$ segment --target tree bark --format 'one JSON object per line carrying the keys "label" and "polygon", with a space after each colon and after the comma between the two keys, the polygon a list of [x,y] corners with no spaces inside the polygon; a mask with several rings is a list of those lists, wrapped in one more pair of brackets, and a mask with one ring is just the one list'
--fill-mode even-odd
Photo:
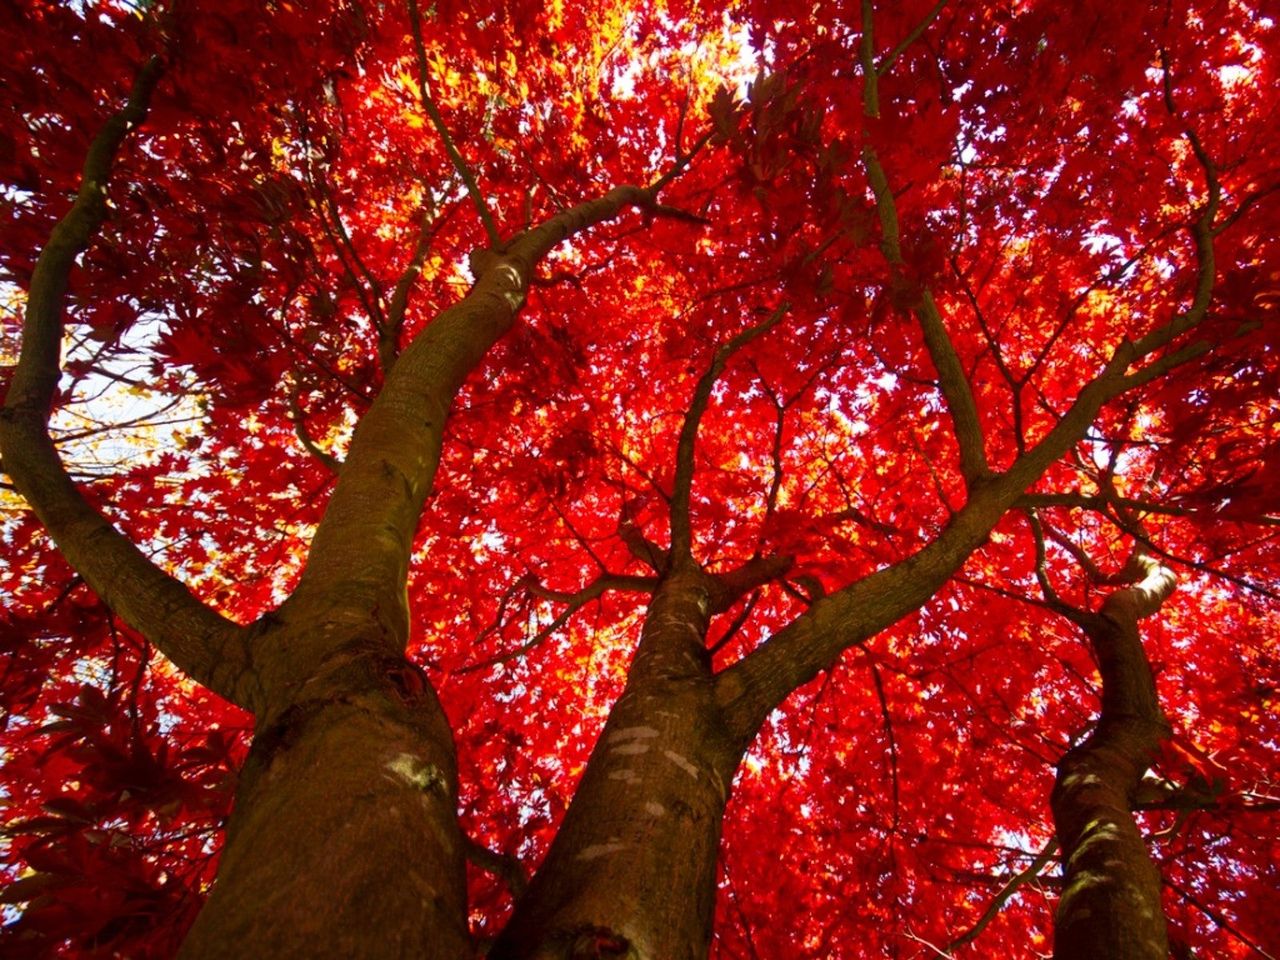
{"label": "tree bark", "polygon": [[300,585],[277,612],[256,624],[241,685],[249,689],[259,724],[229,827],[216,885],[180,953],[183,960],[241,957],[458,958],[472,955],[467,927],[464,841],[456,822],[456,760],[451,730],[426,676],[403,658],[409,629],[404,587],[415,530],[438,465],[444,426],[458,387],[515,319],[535,265],[559,242],[649,196],[642,188],[623,187],[564,212],[513,240],[504,250],[473,257],[478,280],[466,297],[437,317],[400,356],[375,402],[356,429],[345,465],[310,550]]}
{"label": "tree bark", "polygon": [[712,607],[710,577],[690,566],[666,577],[653,598],[625,691],[613,709],[547,857],[489,956],[495,960],[579,960],[614,957],[636,960],[690,960],[706,956],[711,936],[722,816],[742,746],[730,736],[715,705],[705,637]]}
{"label": "tree bark", "polygon": [[1169,732],[1160,709],[1151,670],[1139,637],[1138,619],[1156,611],[1174,587],[1173,573],[1139,554],[1137,560],[1145,576],[1142,582],[1111,594],[1098,614],[1074,613],[1072,617],[1083,629],[1092,645],[1103,683],[1103,709],[1096,729],[1084,742],[1067,753],[1059,764],[1051,805],[1065,865],[1064,886],[1055,921],[1054,960],[1163,960],[1168,957],[1168,943],[1161,903],[1161,880],[1131,813],[1134,795],[1159,743]]}
{"label": "tree bark", "polygon": [[326,663],[289,702],[276,703],[261,719],[239,788],[214,889],[179,954],[185,960],[256,956],[278,958],[459,958],[471,956],[465,901],[464,842],[456,822],[457,786],[453,737],[432,689],[418,668],[398,657],[357,641]]}
{"label": "tree bark", "polygon": [[77,256],[92,243],[106,215],[106,185],[124,137],[144,119],[163,64],[154,57],[143,67],[126,104],[109,118],[89,148],[76,201],[55,228],[32,273],[20,360],[0,415],[4,467],[73,566],[109,605],[194,679],[255,713],[258,727],[228,829],[216,885],[181,950],[182,958],[267,957],[458,958],[472,954],[467,928],[464,842],[456,823],[456,763],[451,731],[427,678],[403,657],[409,626],[404,591],[414,534],[438,464],[445,422],[457,389],[514,321],[537,263],[560,242],[637,204],[652,203],[658,188],[621,187],[563,212],[472,260],[478,281],[461,301],[440,314],[400,357],[354,435],[350,452],[311,548],[299,587],[280,609],[245,629],[218,615],[155,565],[87,503],[69,477],[47,432],[58,381],[68,279]]}

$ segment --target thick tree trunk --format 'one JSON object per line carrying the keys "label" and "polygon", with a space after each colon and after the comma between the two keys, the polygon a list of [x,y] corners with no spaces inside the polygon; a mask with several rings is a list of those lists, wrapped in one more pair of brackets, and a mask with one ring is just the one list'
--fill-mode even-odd
{"label": "thick tree trunk", "polygon": [[434,693],[416,668],[396,656],[368,652],[333,656],[323,672],[294,687],[296,696],[263,716],[242,778],[214,890],[179,955],[184,960],[251,957],[292,958],[436,958],[454,960],[472,955],[466,924],[464,848],[456,822],[456,768],[452,736]]}
{"label": "thick tree trunk", "polygon": [[1055,920],[1055,960],[1165,960],[1168,950],[1159,873],[1149,859],[1145,845],[1130,812],[1131,797],[1147,767],[1148,759],[1164,732],[1161,726],[1134,718],[1123,731],[1110,724],[1062,759],[1051,803],[1066,864],[1064,889]]}
{"label": "thick tree trunk", "polygon": [[251,689],[244,700],[259,716],[259,727],[237,798],[214,891],[180,952],[183,960],[232,957],[462,958],[473,954],[467,931],[464,843],[456,822],[456,764],[451,731],[426,677],[402,658],[409,632],[404,587],[415,530],[434,478],[448,412],[458,388],[515,318],[535,266],[557,243],[637,202],[652,201],[654,190],[622,187],[565,211],[511,241],[501,254],[482,250],[472,261],[478,280],[465,298],[439,315],[400,356],[375,402],[356,429],[345,465],[308,554],[300,585],[276,613],[256,626],[242,685]]}
{"label": "thick tree trunk", "polygon": [[1137,557],[1146,577],[1141,583],[1110,595],[1099,615],[1079,614],[1075,617],[1090,639],[1103,681],[1103,710],[1095,731],[1060,761],[1051,804],[1065,865],[1064,887],[1055,922],[1055,960],[1166,960],[1168,944],[1161,902],[1161,880],[1131,813],[1133,797],[1157,747],[1169,731],[1158,702],[1151,670],[1139,637],[1138,619],[1155,611],[1173,589],[1173,575],[1145,557]]}
{"label": "thick tree trunk", "polygon": [[706,956],[711,934],[722,817],[741,746],[729,737],[715,707],[710,666],[704,643],[709,614],[708,580],[696,570],[667,577],[652,602],[625,692],[614,707],[550,852],[490,955],[495,960],[580,960],[620,956],[636,960],[689,960]]}

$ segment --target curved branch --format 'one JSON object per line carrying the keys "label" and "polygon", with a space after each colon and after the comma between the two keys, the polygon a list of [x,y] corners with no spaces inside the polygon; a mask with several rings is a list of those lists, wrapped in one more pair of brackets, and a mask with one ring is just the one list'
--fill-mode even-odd
{"label": "curved branch", "polygon": [[692,537],[690,506],[696,438],[700,422],[707,409],[715,384],[733,354],[778,325],[790,308],[790,303],[784,302],[762,321],[749,327],[726,342],[716,350],[711,364],[697,383],[683,423],[677,446],[677,458],[675,476],[670,504],[671,558],[673,565],[692,560]]}
{"label": "curved branch", "polygon": [[[1154,542],[1139,522],[1131,522],[1121,511],[1191,517],[1202,516],[1211,512],[1115,495],[1089,495],[1077,493],[1045,493],[1041,494],[1026,494],[1019,498],[1019,505],[1032,508],[1039,506],[1061,506],[1092,510],[1104,514],[1109,521],[1139,542],[1149,551],[1177,564],[1226,580],[1247,590],[1272,599],[1280,599],[1280,593],[1265,586],[1211,564],[1174,553]],[[1263,516],[1237,522],[1267,526],[1280,525],[1280,519]],[[1079,550],[1067,540],[1063,545],[1069,550]],[[1088,565],[1082,562],[1088,572]]]}
{"label": "curved branch", "polygon": [[525,642],[512,650],[460,668],[455,673],[467,674],[513,660],[526,654],[541,644],[567,623],[574,614],[588,603],[599,598],[608,590],[628,590],[652,593],[659,583],[656,578],[626,576],[602,575],[582,589],[572,594],[548,590],[535,584],[530,586],[530,592],[545,599],[566,603],[566,608],[554,620]]}
{"label": "curved branch", "polygon": [[[954,424],[963,475],[969,486],[990,472],[985,452],[984,438],[971,386],[930,289],[910,279],[901,245],[897,208],[887,174],[869,140],[862,149],[863,165],[874,196],[881,228],[881,250],[890,267],[894,284],[910,284],[915,287],[912,308],[922,331],[926,347],[938,374],[938,383]],[[864,0],[862,7],[863,38],[859,53],[864,82],[864,113],[869,117],[879,117],[879,105],[872,25],[872,3]],[[924,27],[941,9],[941,2],[926,21]]]}
{"label": "curved branch", "polygon": [[1280,592],[1210,564],[1174,553],[1158,545],[1143,531],[1112,516],[1110,519],[1152,553],[1178,564],[1228,581],[1242,588],[1273,600],[1280,600]]}
{"label": "curved branch", "polygon": [[968,931],[949,942],[943,949],[948,956],[956,950],[973,942],[997,915],[1011,897],[1028,883],[1036,879],[1044,868],[1054,859],[1058,849],[1057,839],[1051,839],[1025,869],[1011,877],[992,900],[983,914]]}
{"label": "curved branch", "polygon": [[1044,598],[1044,605],[1049,609],[1078,623],[1077,617],[1078,611],[1063,601],[1052,586],[1048,575],[1046,549],[1043,524],[1035,511],[1029,509],[1026,514],[1033,533],[1035,554],[1035,574]]}
{"label": "curved branch", "polygon": [[305,423],[305,417],[300,405],[296,385],[291,385],[287,392],[288,414],[294,425],[295,433],[304,449],[336,476],[341,470],[342,462],[339,458],[321,448],[311,435]]}
{"label": "curved branch", "polygon": [[419,75],[420,96],[423,106],[436,129],[453,166],[461,177],[476,208],[492,248],[497,249],[501,244],[500,236],[485,199],[469,166],[458,149],[430,92],[428,67],[422,34],[417,0],[408,0],[409,17]]}
{"label": "curved branch", "polygon": [[247,697],[237,695],[236,680],[247,662],[246,631],[197,600],[182,584],[156,566],[89,503],[72,482],[48,433],[48,423],[61,373],[60,357],[69,277],[78,256],[92,243],[106,218],[106,186],[125,137],[144,120],[163,68],[159,57],[152,57],[140,70],[125,105],[104,123],[87,152],[77,197],[68,212],[55,225],[33,271],[23,326],[21,354],[0,417],[0,443],[5,469],[70,564],[111,609],[158,648],[188,676],[234,702],[248,707]]}
{"label": "curved branch", "polygon": [[518,857],[493,850],[477,840],[464,834],[465,856],[473,865],[486,872],[499,878],[507,887],[513,901],[518,900],[523,894],[528,885],[528,877],[527,872]]}
{"label": "curved branch", "polygon": [[740,597],[757,590],[766,584],[784,578],[794,564],[794,557],[787,555],[755,556],[734,569],[708,575],[707,587],[709,608],[713,615],[727,611]]}
{"label": "curved branch", "polygon": [[1140,639],[1139,621],[1157,612],[1176,586],[1175,574],[1136,546],[1122,576],[1131,584],[1111,592],[1096,615],[1079,610],[1071,617],[1087,636],[1102,679],[1102,709],[1097,725],[1084,741],[1067,752],[1060,762],[1051,800],[1056,832],[1064,854],[1064,888],[1055,919],[1055,959],[1080,960],[1105,955],[1124,960],[1158,960],[1167,956],[1168,944],[1161,904],[1160,874],[1151,861],[1131,811],[1152,755],[1170,731],[1159,704],[1152,671]]}
{"label": "curved branch", "polygon": [[762,592],[758,589],[752,593],[741,611],[737,614],[718,639],[707,647],[707,654],[712,657],[729,644],[747,622],[760,598]]}

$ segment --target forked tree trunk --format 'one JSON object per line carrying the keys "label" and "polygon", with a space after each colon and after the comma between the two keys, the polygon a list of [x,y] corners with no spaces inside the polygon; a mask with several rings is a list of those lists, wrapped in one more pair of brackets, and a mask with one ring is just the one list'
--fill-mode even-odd
{"label": "forked tree trunk", "polygon": [[456,822],[456,767],[452,735],[433,691],[413,666],[394,656],[367,653],[331,659],[326,672],[296,686],[292,702],[277,705],[262,719],[244,770],[213,891],[180,952],[182,960],[343,957],[458,960],[472,955],[466,923],[464,850]]}
{"label": "forked tree trunk", "polygon": [[1160,708],[1151,669],[1141,643],[1137,621],[1156,610],[1173,589],[1174,575],[1148,558],[1138,556],[1146,577],[1140,584],[1112,593],[1099,614],[1082,614],[1075,617],[1090,639],[1103,681],[1103,707],[1097,728],[1084,742],[1066,754],[1059,765],[1051,805],[1065,865],[1064,887],[1055,922],[1055,960],[1166,960],[1168,944],[1161,899],[1161,880],[1131,813],[1134,795],[1159,743],[1169,732]]}
{"label": "forked tree trunk", "polygon": [[612,711],[552,847],[489,956],[494,960],[575,960],[616,957],[634,960],[689,960],[706,957],[711,935],[722,815],[741,747],[725,732],[712,698],[712,676],[704,642],[710,612],[706,579],[697,570],[669,576],[653,597],[626,689]]}
{"label": "forked tree trunk", "polygon": [[401,354],[379,395],[355,430],[347,459],[312,544],[300,583],[257,638],[247,672],[259,685],[249,698],[260,723],[237,798],[214,891],[180,952],[182,960],[254,957],[431,958],[457,960],[474,954],[467,928],[464,844],[456,822],[456,762],[451,730],[427,679],[402,658],[409,630],[404,588],[415,528],[434,479],[449,408],[463,381],[513,322],[536,264],[559,242],[638,203],[653,202],[656,190],[619,186],[605,195],[564,211],[511,240],[502,254],[482,251],[474,260],[477,282],[463,299],[441,313]]}

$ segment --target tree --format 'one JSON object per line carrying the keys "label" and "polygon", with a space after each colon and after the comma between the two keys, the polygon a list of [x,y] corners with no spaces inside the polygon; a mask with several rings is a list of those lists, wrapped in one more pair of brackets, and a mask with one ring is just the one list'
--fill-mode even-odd
{"label": "tree", "polygon": [[8,954],[19,956],[237,956],[591,957],[1044,955],[1056,924],[1056,957],[1271,956],[1280,938],[1266,900],[1277,884],[1276,690],[1277,246],[1275,24],[1250,4],[850,4],[802,13],[793,5],[452,4],[26,2],[4,9],[6,335],[15,344],[0,431],[9,518],[5,523]]}

